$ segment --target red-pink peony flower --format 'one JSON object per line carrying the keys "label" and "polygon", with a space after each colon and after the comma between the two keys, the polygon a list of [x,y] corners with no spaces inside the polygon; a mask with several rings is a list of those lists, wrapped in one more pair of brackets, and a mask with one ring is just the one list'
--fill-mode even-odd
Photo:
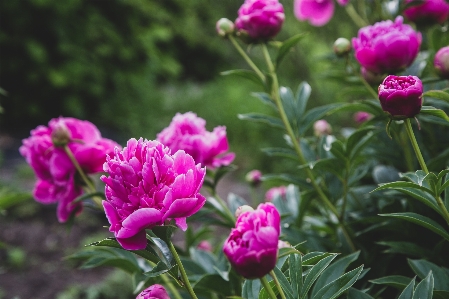
{"label": "red-pink peony flower", "polygon": [[159,284],[156,284],[149,287],[140,293],[136,298],[137,299],[170,299],[170,298],[167,292],[163,286]]}
{"label": "red-pink peony flower", "polygon": [[275,37],[281,29],[285,18],[284,10],[282,4],[277,0],[245,0],[244,4],[240,8],[238,12],[238,17],[235,22],[235,24],[238,30],[244,31],[252,38],[256,40],[266,40]]}
{"label": "red-pink peony flower", "polygon": [[113,156],[108,156],[103,170],[108,173],[110,177],[102,176],[101,180],[106,184],[105,190],[106,200],[102,202],[110,225],[110,231],[114,233],[117,240],[125,250],[137,250],[146,248],[146,237],[145,230],[158,225],[163,225],[166,220],[175,219],[177,225],[183,230],[187,230],[186,218],[197,212],[204,204],[206,200],[199,192],[205,177],[205,168],[201,168],[201,164],[196,164],[192,157],[181,150],[171,155],[170,149],[157,141],[153,141],[130,139],[122,151],[116,149]]}
{"label": "red-pink peony flower", "polygon": [[407,4],[413,2],[419,3],[418,5],[414,5],[404,10],[404,14],[407,19],[413,22],[420,24],[433,24],[438,23],[442,24],[448,19],[449,13],[449,3],[444,0],[423,0],[419,1],[413,0],[406,0],[405,3]]}
{"label": "red-pink peony flower", "polygon": [[[304,21],[308,20],[312,26],[322,26],[328,23],[332,17],[334,13],[334,4],[333,0],[294,0],[294,13],[297,19]],[[346,5],[350,0],[337,0],[338,4],[342,5]]]}
{"label": "red-pink peony flower", "polygon": [[114,147],[119,145],[113,141],[103,138],[98,130],[92,123],[72,118],[65,118],[61,117],[50,120],[48,127],[40,126],[31,131],[31,136],[23,140],[23,144],[19,150],[33,169],[37,177],[37,181],[33,193],[37,201],[45,204],[58,203],[57,214],[59,222],[66,222],[71,214],[82,212],[82,203],[72,204],[75,198],[82,194],[82,187],[75,167],[64,150],[62,146],[66,144],[73,154],[78,163],[86,174],[101,172],[103,164],[106,160],[106,155],[113,152]]}
{"label": "red-pink peony flower", "polygon": [[379,98],[383,111],[389,114],[393,119],[402,119],[414,117],[416,115],[420,112],[422,105],[423,86],[421,80],[415,76],[398,76],[390,75],[385,78],[383,82],[379,87],[378,92]]}
{"label": "red-pink peony flower", "polygon": [[265,200],[268,201],[272,201],[275,197],[279,196],[284,197],[286,196],[287,188],[286,186],[281,186],[277,187],[273,187],[268,190],[267,191],[265,194]]}
{"label": "red-pink peony flower", "polygon": [[235,153],[228,153],[229,146],[226,134],[226,128],[223,126],[216,127],[211,133],[205,129],[206,121],[190,111],[184,114],[177,113],[168,127],[157,135],[157,140],[170,148],[174,153],[178,150],[183,150],[188,154],[192,156],[196,163],[200,163],[204,166],[214,168],[231,164],[235,157]]}
{"label": "red-pink peony flower", "polygon": [[438,50],[435,56],[434,61],[434,67],[438,75],[442,78],[449,79],[449,45]]}
{"label": "red-pink peony flower", "polygon": [[248,279],[260,278],[269,273],[275,266],[277,259],[278,243],[280,232],[280,217],[279,213],[274,205],[270,203],[259,204],[256,210],[244,212],[238,217],[235,227],[231,232],[224,244],[223,249],[224,253],[234,268],[239,274]]}
{"label": "red-pink peony flower", "polygon": [[403,23],[403,18],[399,15],[394,22],[390,20],[379,22],[371,26],[367,26],[360,29],[357,38],[353,38],[352,42],[356,58],[361,65],[369,71],[380,74],[399,71],[409,66],[414,60],[418,54],[422,38],[421,33],[414,31],[411,26]]}

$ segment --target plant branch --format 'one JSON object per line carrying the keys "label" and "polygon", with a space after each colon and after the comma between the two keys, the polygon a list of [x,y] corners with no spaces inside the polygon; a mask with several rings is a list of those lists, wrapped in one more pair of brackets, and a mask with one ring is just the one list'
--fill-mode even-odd
{"label": "plant branch", "polygon": [[270,275],[272,276],[276,286],[279,291],[279,293],[282,299],[286,299],[286,297],[281,286],[277,277],[273,270],[271,272],[270,270]]}
{"label": "plant branch", "polygon": [[229,35],[229,39],[234,46],[240,54],[245,60],[252,69],[253,69],[263,82],[265,82],[265,76],[260,70],[254,63],[251,59],[241,47],[236,40],[233,35]]}
{"label": "plant branch", "polygon": [[174,257],[177,264],[179,268],[184,286],[191,297],[193,299],[198,299],[189,281],[188,277],[180,259],[172,242],[169,239],[168,243],[169,249],[172,254]]}
{"label": "plant branch", "polygon": [[427,174],[429,173],[428,169],[426,165],[418,144],[415,137],[411,124],[410,118],[406,118],[408,119],[405,119],[406,130],[417,158],[420,165],[423,171]]}
{"label": "plant branch", "polygon": [[357,13],[355,9],[351,3],[348,3],[345,7],[345,9],[347,13],[352,20],[357,26],[361,28],[366,26],[368,25],[364,19]]}
{"label": "plant branch", "polygon": [[267,280],[264,275],[264,277],[260,278],[260,280],[261,282],[268,294],[271,299],[277,299],[276,295],[275,294],[271,288]]}

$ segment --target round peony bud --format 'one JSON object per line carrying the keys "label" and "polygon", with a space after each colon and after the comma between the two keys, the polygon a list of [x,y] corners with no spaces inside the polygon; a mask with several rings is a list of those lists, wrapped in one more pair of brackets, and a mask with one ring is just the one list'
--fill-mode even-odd
{"label": "round peony bud", "polygon": [[403,18],[399,15],[394,22],[390,20],[382,21],[370,26],[363,27],[358,32],[357,38],[352,38],[352,44],[354,49],[355,57],[361,65],[369,71],[379,74],[397,72],[409,66],[414,60],[418,54],[422,39],[421,33],[414,31],[411,26],[403,23]]}
{"label": "round peony bud", "polygon": [[262,175],[261,171],[257,170],[253,170],[249,172],[248,172],[245,177],[245,180],[252,185],[255,186],[259,185],[261,182]]}
{"label": "round peony bud", "polygon": [[136,298],[137,299],[170,299],[170,298],[167,292],[163,286],[158,284],[156,284],[149,287],[140,293]]}
{"label": "round peony bud", "polygon": [[444,0],[423,0],[419,1],[413,0],[406,0],[405,4],[413,2],[422,4],[414,5],[404,10],[404,14],[407,19],[417,24],[430,25],[437,23],[441,24],[445,22],[448,18],[449,14],[449,4]]}
{"label": "round peony bud", "polygon": [[437,73],[441,78],[449,79],[449,46],[448,46],[441,48],[436,54],[434,60],[434,66]]}
{"label": "round peony bud", "polygon": [[197,246],[198,249],[209,252],[212,252],[213,249],[212,246],[209,241],[205,240],[202,240]]}
{"label": "round peony bud", "polygon": [[238,217],[235,227],[231,232],[224,244],[223,251],[226,256],[237,273],[248,279],[254,279],[263,277],[271,271],[276,265],[278,249],[278,243],[280,232],[280,215],[275,206],[270,203],[259,204],[256,210],[244,212]]}
{"label": "round peony bud", "polygon": [[359,124],[363,123],[371,119],[372,117],[373,116],[369,113],[362,111],[360,111],[354,114],[354,121]]}
{"label": "round peony bud", "polygon": [[63,147],[69,143],[71,139],[70,133],[67,127],[64,123],[64,120],[60,118],[56,121],[52,132],[51,133],[51,138],[52,142],[55,147]]}
{"label": "round peony bud", "polygon": [[247,205],[243,205],[243,206],[238,207],[236,211],[235,212],[235,216],[237,220],[241,214],[245,212],[251,211],[255,211],[254,210],[251,206]]}
{"label": "round peony bud", "polygon": [[246,0],[238,11],[238,17],[235,22],[237,29],[241,31],[245,31],[253,40],[267,40],[272,38],[277,35],[281,28],[285,18],[284,10],[282,4],[277,0]]}
{"label": "round peony bud", "polygon": [[378,92],[379,98],[383,111],[387,113],[394,119],[400,120],[413,117],[420,112],[422,105],[423,86],[421,80],[415,76],[398,76],[390,75],[385,78],[383,82],[379,87]]}
{"label": "round peony bud", "polygon": [[233,33],[235,28],[235,27],[234,23],[230,20],[226,18],[222,18],[216,22],[216,30],[219,36],[225,37],[228,35]]}
{"label": "round peony bud", "polygon": [[330,135],[332,133],[332,129],[329,123],[325,120],[319,120],[315,122],[313,126],[314,132],[315,135],[318,136]]}
{"label": "round peony bud", "polygon": [[283,199],[286,195],[287,191],[287,187],[285,186],[280,186],[278,187],[273,187],[268,190],[267,191],[265,195],[265,200],[267,201],[271,201],[278,196],[282,197]]}
{"label": "round peony bud", "polygon": [[344,38],[339,38],[334,42],[333,47],[334,53],[338,56],[343,56],[347,54],[351,51],[351,43],[348,39]]}

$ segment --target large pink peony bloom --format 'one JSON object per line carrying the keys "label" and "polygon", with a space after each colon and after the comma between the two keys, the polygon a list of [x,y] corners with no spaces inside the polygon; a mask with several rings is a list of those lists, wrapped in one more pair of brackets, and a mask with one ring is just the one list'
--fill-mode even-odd
{"label": "large pink peony bloom", "polygon": [[421,33],[414,31],[412,27],[403,23],[403,18],[399,15],[394,22],[390,20],[379,22],[371,26],[367,26],[360,29],[357,38],[353,38],[352,42],[356,58],[361,65],[369,71],[376,73],[396,72],[410,65],[414,60],[418,54],[422,38]]}
{"label": "large pink peony bloom", "polygon": [[170,149],[157,141],[153,141],[130,139],[122,152],[117,149],[112,157],[108,156],[103,170],[108,173],[110,177],[102,176],[101,179],[106,185],[105,189],[106,201],[103,201],[105,212],[110,224],[110,231],[114,233],[117,240],[125,249],[132,250],[144,249],[146,245],[146,238],[145,229],[150,229],[155,226],[164,224],[166,220],[175,219],[177,225],[183,230],[187,230],[186,218],[197,212],[204,204],[206,200],[199,192],[205,176],[205,168],[201,168],[200,164],[196,165],[191,156],[182,151],[178,151],[172,155]]}
{"label": "large pink peony bloom", "polygon": [[449,3],[444,0],[425,0],[421,1],[411,0],[406,0],[405,3],[409,3],[413,1],[421,4],[410,7],[404,10],[404,14],[408,20],[416,23],[429,24],[439,23],[441,24],[445,22],[448,18],[449,14]]}
{"label": "large pink peony bloom", "polygon": [[140,293],[136,298],[137,299],[170,299],[170,298],[167,292],[163,286],[159,284],[156,284],[149,287]]}
{"label": "large pink peony bloom", "polygon": [[237,29],[246,31],[250,37],[257,40],[260,39],[266,40],[274,37],[281,29],[285,16],[282,4],[277,0],[246,0],[240,8],[238,12],[238,17],[235,22]]}
{"label": "large pink peony bloom", "polygon": [[[309,21],[311,25],[316,26],[322,26],[328,23],[332,17],[334,13],[334,4],[333,0],[294,0],[294,13],[297,19],[301,21]],[[336,0],[341,5],[346,5],[350,0]]]}
{"label": "large pink peony bloom", "polygon": [[74,166],[62,147],[53,145],[59,141],[69,147],[84,172],[88,174],[101,172],[103,164],[106,160],[106,155],[113,152],[113,148],[119,145],[108,139],[102,138],[100,132],[92,123],[72,118],[65,118],[61,117],[50,120],[48,127],[40,126],[31,131],[31,136],[23,140],[23,144],[19,150],[33,169],[37,177],[37,181],[33,193],[37,201],[45,204],[58,203],[57,215],[60,222],[66,222],[71,214],[81,212],[82,203],[72,204],[75,198],[82,194],[82,186],[77,183],[79,179]]}
{"label": "large pink peony bloom", "polygon": [[196,163],[200,163],[204,166],[213,168],[230,165],[235,157],[235,153],[227,153],[229,147],[226,135],[226,128],[222,126],[216,127],[211,133],[205,129],[206,121],[190,111],[184,114],[177,113],[168,127],[157,135],[157,140],[170,148],[174,152],[179,150],[183,150],[188,154],[192,156]]}
{"label": "large pink peony bloom", "polygon": [[274,205],[270,203],[259,204],[256,210],[244,212],[237,219],[235,228],[231,232],[224,244],[223,249],[224,253],[236,271],[245,278],[251,279],[260,278],[269,273],[275,266],[277,259],[278,243],[280,232],[280,217],[279,213]]}

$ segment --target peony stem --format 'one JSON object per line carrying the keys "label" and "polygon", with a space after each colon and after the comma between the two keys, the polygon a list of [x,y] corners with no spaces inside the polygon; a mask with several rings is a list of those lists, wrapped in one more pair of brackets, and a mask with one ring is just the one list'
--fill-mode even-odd
{"label": "peony stem", "polygon": [[265,76],[260,70],[254,63],[251,59],[240,46],[234,37],[235,36],[229,35],[229,39],[240,54],[245,60],[252,69],[253,69],[263,82],[265,82]]}
{"label": "peony stem", "polygon": [[268,281],[267,280],[265,276],[261,278],[260,279],[261,282],[268,294],[271,299],[277,299],[277,298],[275,294],[271,288]]}
{"label": "peony stem", "polygon": [[406,130],[414,150],[417,158],[422,169],[427,175],[429,172],[422,155],[418,144],[412,129],[410,118],[406,118],[408,119],[405,119]]}
{"label": "peony stem", "polygon": [[374,98],[374,99],[378,99],[378,95],[372,87],[365,79],[362,75],[359,75],[359,77],[361,80],[363,84],[370,93]]}
{"label": "peony stem", "polygon": [[167,277],[166,274],[164,274],[160,276],[164,282],[164,283],[170,291],[170,292],[174,297],[176,299],[182,299],[182,296],[181,296],[176,288]]}
{"label": "peony stem", "polygon": [[168,240],[168,244],[170,252],[172,253],[179,268],[184,286],[189,294],[193,299],[198,299],[190,283],[187,275],[181,261],[171,240]]}
{"label": "peony stem", "polygon": [[[79,174],[89,189],[90,193],[94,193],[96,192],[96,188],[88,178],[80,166],[69,147],[66,144],[63,148],[66,153]],[[92,198],[96,205],[101,209],[103,209],[102,200],[102,199],[96,196],[92,196]]]}
{"label": "peony stem", "polygon": [[281,286],[277,277],[273,270],[271,272],[270,270],[270,275],[272,276],[276,286],[279,291],[279,293],[282,299],[286,299],[286,297]]}
{"label": "peony stem", "polygon": [[362,17],[357,13],[355,9],[351,3],[348,3],[345,7],[346,12],[356,25],[361,28],[366,26],[368,25]]}

